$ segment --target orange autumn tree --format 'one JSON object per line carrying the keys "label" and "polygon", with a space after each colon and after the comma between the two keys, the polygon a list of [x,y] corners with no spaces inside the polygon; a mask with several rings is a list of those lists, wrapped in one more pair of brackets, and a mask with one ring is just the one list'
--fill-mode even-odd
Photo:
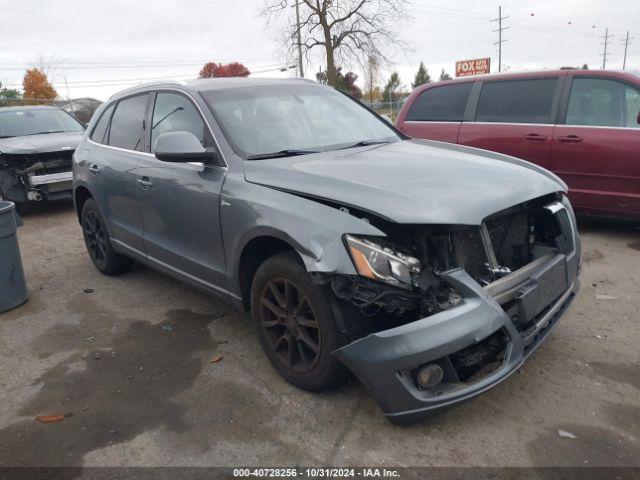
{"label": "orange autumn tree", "polygon": [[220,63],[210,62],[205,64],[199,73],[199,78],[233,77],[246,77],[250,75],[250,71],[242,64],[237,62],[233,62],[225,65]]}
{"label": "orange autumn tree", "polygon": [[36,100],[54,100],[58,94],[49,81],[46,74],[41,70],[37,68],[27,69],[23,79],[23,97],[26,99],[35,99],[34,103],[41,103]]}

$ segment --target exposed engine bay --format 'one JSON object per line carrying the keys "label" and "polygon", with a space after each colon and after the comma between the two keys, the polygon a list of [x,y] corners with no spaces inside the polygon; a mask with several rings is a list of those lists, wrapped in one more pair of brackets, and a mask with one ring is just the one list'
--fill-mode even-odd
{"label": "exposed engine bay", "polygon": [[0,190],[7,199],[17,202],[52,200],[70,196],[72,188],[72,160],[73,150],[25,154],[14,154],[0,153]]}
{"label": "exposed engine bay", "polygon": [[[413,270],[405,283],[398,281],[393,285],[381,278],[365,278],[361,275],[333,275],[330,280],[332,291],[339,298],[358,308],[362,314],[371,319],[369,333],[396,325],[411,322],[445,310],[460,303],[461,298],[458,292],[441,278],[440,273],[456,269],[462,269],[483,287],[521,268],[539,258],[558,253],[567,253],[571,248],[570,240],[563,231],[555,211],[547,207],[560,199],[554,194],[538,198],[515,206],[490,216],[479,226],[449,225],[438,226],[426,225],[403,225],[391,223],[359,212],[349,212],[353,215],[362,214],[366,220],[387,234],[385,239],[359,240],[366,248],[379,249],[382,255],[386,252],[399,258],[412,258],[420,267]],[[354,261],[358,266],[358,259],[354,257]]]}

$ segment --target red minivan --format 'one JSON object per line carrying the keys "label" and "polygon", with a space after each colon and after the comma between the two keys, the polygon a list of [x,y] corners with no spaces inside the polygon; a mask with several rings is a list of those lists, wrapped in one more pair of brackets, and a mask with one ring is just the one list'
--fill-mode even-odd
{"label": "red minivan", "polygon": [[424,85],[416,89],[405,103],[398,116],[397,127],[411,137],[456,143],[494,151],[525,159],[549,169],[561,177],[569,185],[571,202],[576,210],[583,213],[618,216],[640,219],[640,72],[627,72],[576,70],[559,70],[542,72],[478,76]]}

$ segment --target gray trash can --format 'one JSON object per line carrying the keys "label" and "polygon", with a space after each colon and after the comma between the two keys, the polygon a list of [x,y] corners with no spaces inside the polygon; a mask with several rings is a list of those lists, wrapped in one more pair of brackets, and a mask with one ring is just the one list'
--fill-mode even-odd
{"label": "gray trash can", "polygon": [[19,247],[16,234],[18,223],[18,218],[15,211],[15,207],[14,203],[5,201],[0,201],[0,313],[10,310],[26,302],[27,298],[27,290],[22,263]]}

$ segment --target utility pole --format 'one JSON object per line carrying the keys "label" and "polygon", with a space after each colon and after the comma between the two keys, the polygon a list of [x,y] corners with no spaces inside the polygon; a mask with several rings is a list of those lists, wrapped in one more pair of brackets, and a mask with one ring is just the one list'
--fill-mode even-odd
{"label": "utility pole", "polygon": [[69,87],[67,82],[67,78],[65,74],[64,80],[65,86],[66,87],[68,100],[70,105],[72,114],[75,116],[75,111],[73,101],[71,98]]}
{"label": "utility pole", "polygon": [[606,66],[606,61],[608,53],[607,50],[609,38],[613,37],[615,35],[612,35],[608,34],[608,26],[605,30],[605,35],[600,37],[600,38],[604,39],[604,41],[603,48],[604,46],[602,57],[603,55],[603,59],[602,68],[604,70]]}
{"label": "utility pole", "polygon": [[634,38],[629,36],[630,32],[628,31],[627,31],[625,40],[621,41],[624,45],[623,69],[624,71],[626,67],[626,62],[628,46],[629,44]]}
{"label": "utility pole", "polygon": [[498,22],[498,28],[491,32],[498,32],[498,41],[493,44],[498,46],[498,72],[502,72],[501,71],[502,43],[506,42],[508,40],[502,38],[502,32],[510,27],[502,27],[502,21],[510,17],[507,16],[502,17],[501,6],[499,6],[499,11],[498,18],[491,20],[493,22]]}
{"label": "utility pole", "polygon": [[302,53],[301,30],[300,20],[299,5],[300,0],[296,0],[295,6],[296,14],[296,25],[297,37],[298,59],[298,71],[299,77],[304,77],[303,66]]}

